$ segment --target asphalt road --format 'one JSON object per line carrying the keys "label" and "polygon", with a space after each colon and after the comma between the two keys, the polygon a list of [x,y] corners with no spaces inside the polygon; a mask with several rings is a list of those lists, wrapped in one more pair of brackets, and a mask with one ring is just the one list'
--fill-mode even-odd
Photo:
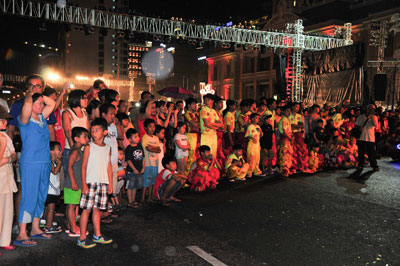
{"label": "asphalt road", "polygon": [[0,259],[0,265],[211,265],[186,247],[196,246],[218,261],[219,265],[389,265],[400,265],[400,163],[395,163],[383,158],[380,162],[381,172],[373,172],[367,167],[363,171],[364,182],[348,178],[355,170],[338,170],[310,175],[301,175],[285,179],[274,176],[266,177],[257,177],[245,183],[221,183],[215,191],[196,193],[187,189],[180,191],[177,196],[183,199],[183,203],[176,203],[169,207],[163,207],[157,204],[136,210],[128,209],[120,212],[120,216],[111,224],[102,226],[103,233],[113,239],[115,243],[86,250],[76,247],[76,240],[61,232],[53,240],[42,240],[37,247],[27,248],[18,248],[13,251],[4,251]]}

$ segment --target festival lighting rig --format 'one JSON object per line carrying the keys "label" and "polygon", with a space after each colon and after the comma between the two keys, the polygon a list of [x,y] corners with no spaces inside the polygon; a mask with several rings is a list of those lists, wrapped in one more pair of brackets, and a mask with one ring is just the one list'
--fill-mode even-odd
{"label": "festival lighting rig", "polygon": [[106,11],[54,3],[49,3],[37,1],[13,0],[0,0],[0,12],[4,14],[13,15],[62,23],[79,25],[89,27],[95,27],[132,32],[137,32],[186,39],[188,40],[193,39],[204,41],[211,41],[218,42],[224,45],[236,44],[253,46],[253,47],[290,48],[294,49],[293,58],[293,65],[294,73],[293,77],[292,100],[300,103],[302,95],[302,68],[301,57],[302,51],[306,50],[317,51],[336,48],[352,44],[351,35],[351,23],[345,24],[345,31],[344,38],[337,38],[329,36],[315,36],[304,33],[304,28],[302,24],[302,20],[298,20],[293,24],[289,24],[286,32],[268,31],[259,30],[196,24],[179,20],[170,20],[127,14],[123,14]]}

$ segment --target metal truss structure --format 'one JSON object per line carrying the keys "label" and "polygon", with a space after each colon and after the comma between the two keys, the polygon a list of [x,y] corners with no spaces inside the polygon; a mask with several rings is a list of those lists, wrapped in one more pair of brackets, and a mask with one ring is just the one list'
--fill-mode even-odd
{"label": "metal truss structure", "polygon": [[92,27],[97,27],[134,32],[138,32],[187,39],[198,39],[206,41],[214,41],[227,44],[231,43],[254,46],[264,46],[274,48],[291,48],[298,51],[294,61],[296,72],[293,93],[293,100],[300,101],[302,88],[301,81],[301,51],[306,50],[317,51],[335,48],[345,46],[351,44],[351,26],[344,39],[325,36],[326,37],[308,35],[304,33],[301,19],[294,24],[294,32],[290,33],[245,29],[207,25],[202,25],[176,20],[169,20],[126,14],[122,14],[99,10],[37,1],[21,0],[0,0],[0,12],[4,14],[20,16],[45,20],[62,23],[82,25]]}

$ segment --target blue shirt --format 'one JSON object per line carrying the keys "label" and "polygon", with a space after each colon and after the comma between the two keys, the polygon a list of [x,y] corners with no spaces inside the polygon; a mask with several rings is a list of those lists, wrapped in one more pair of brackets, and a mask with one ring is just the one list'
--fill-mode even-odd
{"label": "blue shirt", "polygon": [[42,115],[39,115],[40,121],[37,121],[31,117],[27,124],[22,124],[20,120],[20,116],[17,117],[18,125],[22,142],[22,150],[21,154],[20,163],[51,163],[50,150],[50,136],[47,122]]}
{"label": "blue shirt", "polygon": [[[13,118],[7,123],[15,127],[18,127],[19,123],[18,124],[17,118],[20,114],[22,110],[24,103],[24,98],[15,102],[11,105],[10,114]],[[54,125],[57,121],[56,117],[55,116],[53,111],[48,118],[47,121],[49,125]]]}

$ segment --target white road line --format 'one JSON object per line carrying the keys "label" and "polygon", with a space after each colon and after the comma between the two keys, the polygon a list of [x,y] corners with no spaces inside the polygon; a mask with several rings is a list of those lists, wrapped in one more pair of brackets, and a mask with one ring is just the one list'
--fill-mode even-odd
{"label": "white road line", "polygon": [[205,260],[209,263],[214,266],[228,266],[203,250],[197,246],[188,246],[185,248],[187,248],[197,255]]}

